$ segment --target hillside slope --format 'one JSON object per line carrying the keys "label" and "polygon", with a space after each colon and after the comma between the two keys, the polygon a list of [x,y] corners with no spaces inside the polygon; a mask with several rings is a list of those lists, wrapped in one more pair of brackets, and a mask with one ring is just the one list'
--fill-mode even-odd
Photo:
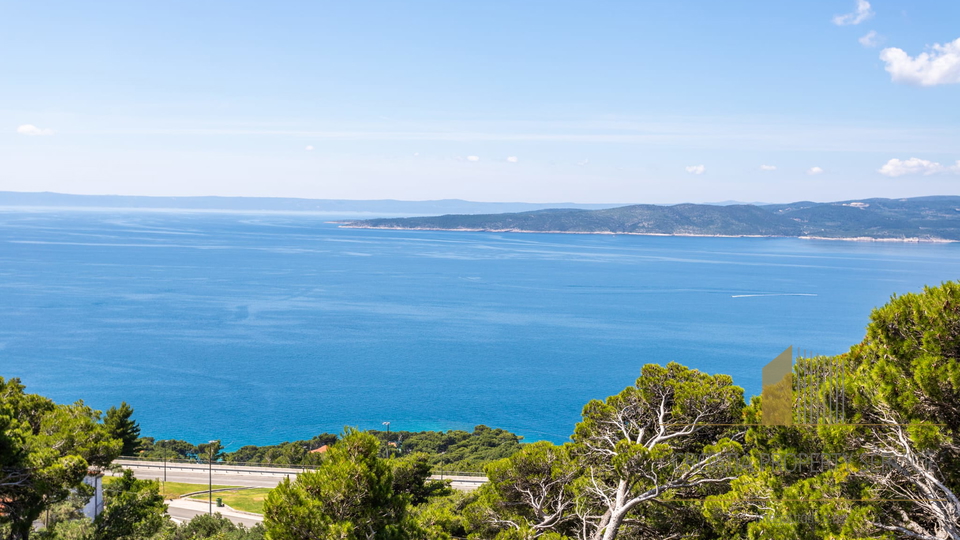
{"label": "hillside slope", "polygon": [[801,202],[783,205],[735,205],[725,206],[686,204],[670,206],[636,205],[596,210],[552,209],[518,213],[375,219],[342,222],[342,226],[362,228],[585,233],[643,234],[717,236],[760,236],[887,239],[892,240],[960,240],[960,197],[946,196],[909,199],[872,199],[829,203]]}

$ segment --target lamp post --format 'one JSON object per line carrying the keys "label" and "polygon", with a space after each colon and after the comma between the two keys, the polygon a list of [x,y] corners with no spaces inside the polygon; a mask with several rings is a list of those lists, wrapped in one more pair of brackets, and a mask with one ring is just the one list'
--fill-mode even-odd
{"label": "lamp post", "polygon": [[214,451],[214,444],[219,441],[210,440],[209,443],[208,470],[208,478],[209,484],[208,499],[209,505],[208,514],[212,515],[212,463]]}
{"label": "lamp post", "polygon": [[163,494],[164,499],[166,494],[165,489],[165,483],[167,480],[166,461],[167,457],[165,447],[161,451],[163,463],[163,481],[161,485],[161,491]]}

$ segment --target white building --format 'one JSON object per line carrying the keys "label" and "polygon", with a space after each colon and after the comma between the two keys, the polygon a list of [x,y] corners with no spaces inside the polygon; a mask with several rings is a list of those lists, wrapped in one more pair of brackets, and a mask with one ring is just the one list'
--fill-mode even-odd
{"label": "white building", "polygon": [[94,493],[83,509],[83,515],[91,519],[94,519],[103,512],[104,508],[103,489],[103,474],[95,471],[88,471],[88,475],[84,479],[84,483],[94,488]]}

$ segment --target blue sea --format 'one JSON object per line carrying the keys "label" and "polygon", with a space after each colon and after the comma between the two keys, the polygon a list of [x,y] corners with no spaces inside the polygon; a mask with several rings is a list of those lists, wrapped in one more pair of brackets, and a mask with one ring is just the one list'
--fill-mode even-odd
{"label": "blue sea", "polygon": [[388,420],[392,430],[471,429],[479,423],[511,430],[530,440],[567,440],[585,403],[616,393],[634,382],[643,364],[674,361],[712,373],[729,373],[749,396],[760,392],[760,368],[790,345],[820,354],[838,354],[862,339],[871,309],[891,296],[960,277],[960,244],[871,243],[759,238],[714,238],[364,230],[339,228],[324,215],[8,210],[0,211],[0,377],[20,377],[29,390],[65,403],[81,399],[99,410],[126,401],[134,407],[144,435],[202,442],[221,438],[230,448],[305,438],[351,426],[379,429]]}

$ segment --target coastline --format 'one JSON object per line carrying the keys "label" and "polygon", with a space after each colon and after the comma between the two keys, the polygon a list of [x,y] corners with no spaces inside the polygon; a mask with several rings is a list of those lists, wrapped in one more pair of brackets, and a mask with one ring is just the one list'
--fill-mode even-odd
{"label": "coastline", "polygon": [[654,233],[598,231],[594,232],[580,231],[564,231],[554,230],[540,231],[511,228],[507,229],[473,228],[458,228],[454,229],[433,227],[399,227],[359,225],[345,221],[331,221],[327,223],[337,224],[341,228],[407,231],[431,231],[464,232],[517,233],[538,234],[570,234],[593,235],[621,235],[644,236],[679,237],[721,238],[795,238],[805,240],[819,240],[865,242],[922,243],[954,243],[959,241],[940,238],[922,238],[918,237],[904,238],[878,238],[861,236],[855,237],[788,236],[772,235],[733,235],[678,233]]}

